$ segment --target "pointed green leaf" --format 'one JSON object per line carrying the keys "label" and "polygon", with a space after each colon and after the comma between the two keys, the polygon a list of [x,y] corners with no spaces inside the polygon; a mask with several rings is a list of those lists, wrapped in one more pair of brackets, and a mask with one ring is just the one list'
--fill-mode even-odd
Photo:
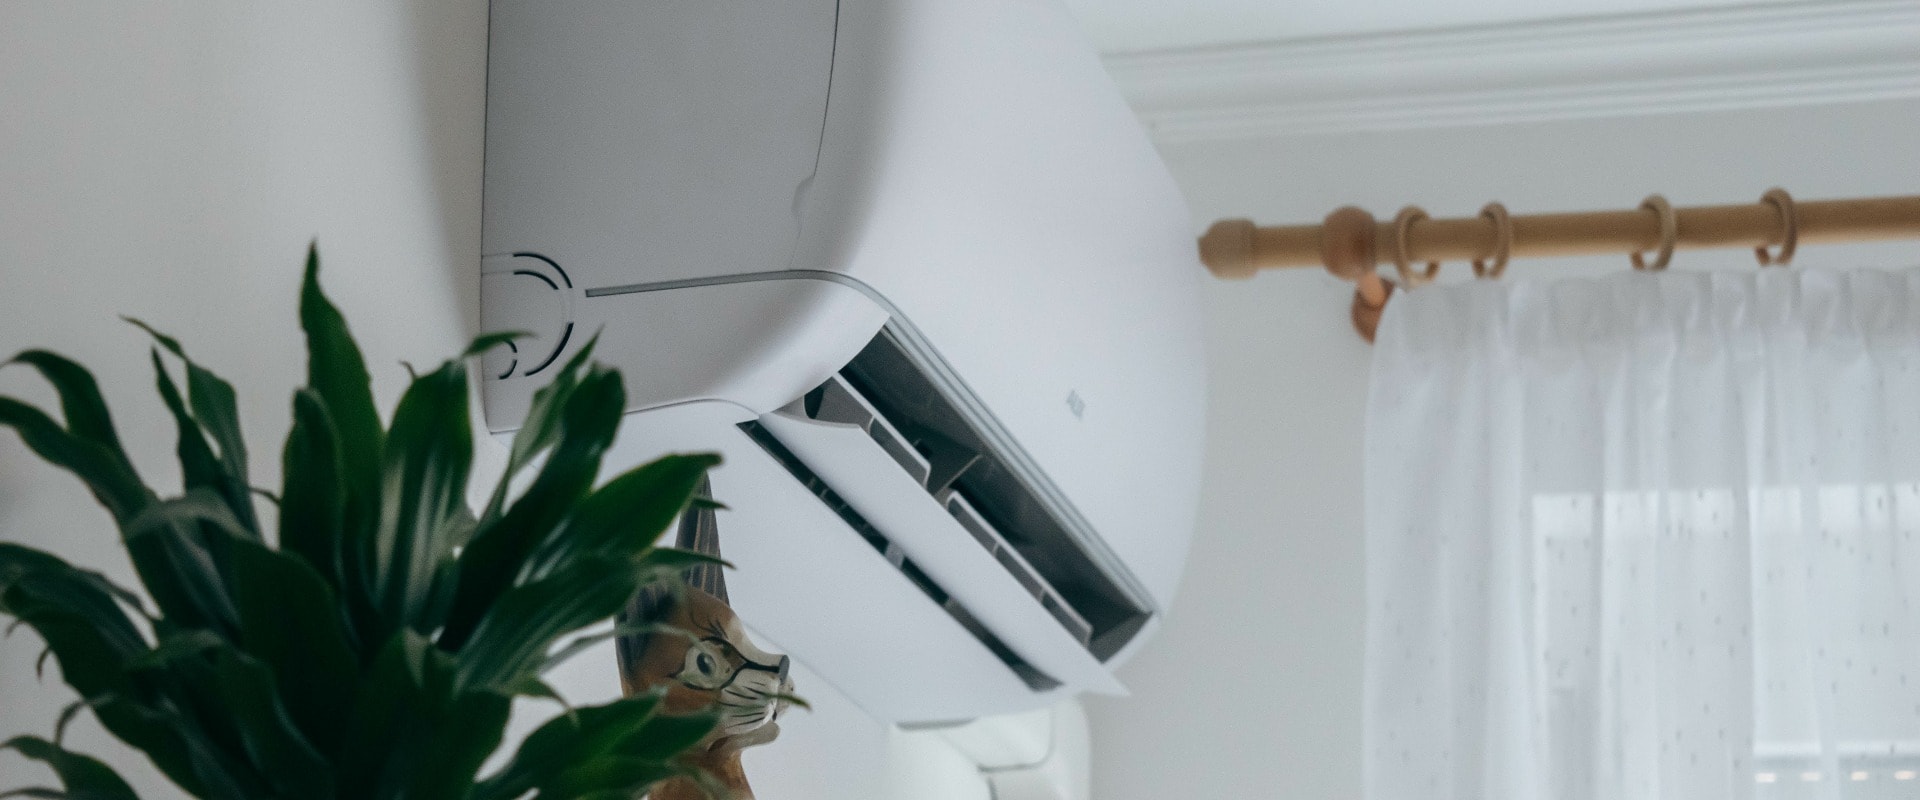
{"label": "pointed green leaf", "polygon": [[330,763],[302,736],[276,691],[273,675],[263,664],[224,644],[212,652],[211,666],[222,712],[226,714],[256,773],[274,788],[276,797],[322,800],[333,796],[334,778]]}
{"label": "pointed green leaf", "polygon": [[304,559],[338,592],[344,592],[342,552],[345,494],[338,440],[323,401],[314,391],[302,389],[293,396],[293,423],[284,448],[282,462],[284,479],[279,520],[279,547]]}
{"label": "pointed green leaf", "polygon": [[661,714],[649,719],[641,731],[632,737],[620,751],[622,755],[662,761],[672,759],[692,747],[712,732],[719,722],[719,717],[711,711],[684,715]]}
{"label": "pointed green leaf", "polygon": [[132,680],[129,670],[148,657],[149,647],[139,631],[115,603],[114,590],[101,576],[74,568],[55,557],[17,545],[0,543],[0,613],[14,616],[34,628],[60,662],[62,678],[83,696],[105,728],[122,740],[142,749],[163,772],[190,792],[198,794],[200,786],[178,730],[159,718],[144,703],[150,692]]}
{"label": "pointed green leaf", "polygon": [[[245,674],[232,661],[238,655],[225,637],[207,630],[186,630],[163,636],[158,646],[129,665],[142,684],[156,688],[164,697],[147,717],[178,732],[180,748],[194,779],[201,785],[200,796],[225,800],[246,800],[277,795],[270,776],[255,758],[282,758],[284,733],[277,732],[271,698],[260,694],[259,684],[266,679],[262,668],[255,674]],[[301,772],[301,767],[281,764],[279,769]]]}
{"label": "pointed green leaf", "polygon": [[666,547],[654,547],[640,557],[639,565],[652,576],[678,575],[695,566],[714,565],[729,569],[734,568],[731,563],[721,558],[693,551]]}
{"label": "pointed green leaf", "polygon": [[506,690],[538,672],[549,649],[564,636],[614,616],[641,586],[639,576],[631,559],[599,557],[585,559],[553,573],[550,577],[510,590],[493,606],[459,655],[459,685],[465,688]]}
{"label": "pointed green leaf", "polygon": [[[508,490],[514,478],[539,455],[559,445],[569,427],[578,429],[582,420],[568,413],[574,394],[583,381],[582,372],[597,344],[597,333],[578,350],[547,385],[535,392],[531,405],[521,427],[515,433],[507,465],[502,478],[480,518],[483,524],[496,520],[504,508]],[[620,392],[620,403],[624,406],[624,388],[618,387],[617,376],[615,383]]]}
{"label": "pointed green leaf", "polygon": [[222,494],[227,496],[243,526],[251,530],[258,530],[257,518],[250,503],[246,501],[248,469],[246,445],[240,429],[236,394],[231,384],[189,358],[177,340],[159,332],[138,319],[122,317],[145,332],[183,361],[187,371],[188,400],[196,420],[217,447],[224,480],[228,485],[221,488]]}
{"label": "pointed green leaf", "polygon": [[229,637],[235,634],[239,616],[228,591],[227,571],[220,554],[227,539],[251,541],[225,501],[211,489],[192,489],[184,496],[156,502],[127,524],[126,545],[137,572],[163,615],[180,627],[214,629]]}
{"label": "pointed green leaf", "polygon": [[636,622],[620,619],[613,628],[593,634],[582,635],[570,641],[564,646],[548,655],[537,671],[543,674],[601,643],[611,640],[634,636],[659,635],[680,637],[690,641],[697,641],[700,637],[684,629],[659,623]]}
{"label": "pointed green leaf", "polygon": [[685,509],[705,474],[720,461],[718,455],[700,455],[670,455],[628,471],[608,482],[579,504],[559,535],[551,538],[535,560],[531,575],[538,576],[583,557],[600,555],[634,557],[646,551]]}
{"label": "pointed green leaf", "polygon": [[538,796],[542,800],[573,799],[598,795],[632,798],[654,784],[681,773],[681,769],[663,761],[619,755],[608,755],[591,759],[577,760],[542,789]]}
{"label": "pointed green leaf", "polygon": [[104,763],[88,756],[71,752],[51,742],[31,736],[19,736],[0,744],[0,750],[14,750],[28,759],[41,762],[52,768],[65,788],[65,794],[55,796],[91,800],[139,800],[132,788],[113,770]]}
{"label": "pointed green leaf", "polygon": [[343,459],[351,470],[365,470],[370,477],[377,470],[382,439],[380,420],[373,402],[370,381],[361,352],[351,336],[345,319],[320,289],[317,276],[319,263],[316,246],[309,251],[303,283],[299,311],[309,350],[308,386],[324,399],[339,431],[343,446]]}
{"label": "pointed green leaf", "polygon": [[473,456],[468,400],[467,374],[462,362],[449,362],[414,381],[400,401],[387,439],[383,465],[380,519],[371,550],[365,555],[377,607],[389,626],[408,625],[425,634],[435,598],[435,579],[442,563],[451,558],[453,546],[464,537],[464,496]]}
{"label": "pointed green leaf", "polygon": [[468,692],[456,695],[439,716],[441,720],[430,736],[422,737],[425,747],[417,759],[417,767],[407,791],[402,797],[406,800],[465,800],[483,763],[500,746],[511,707],[510,696],[489,692]]}
{"label": "pointed green leaf", "polygon": [[239,610],[241,634],[247,653],[270,669],[276,689],[303,736],[320,752],[332,753],[345,735],[346,717],[357,690],[359,665],[347,635],[336,594],[304,560],[251,543],[236,543],[233,549],[234,601]]}
{"label": "pointed green leaf", "polygon": [[481,355],[503,344],[531,336],[531,333],[524,331],[503,331],[483,334],[472,340],[469,345],[461,354],[461,359],[470,358]]}
{"label": "pointed green leaf", "polygon": [[[369,378],[362,355],[338,309],[326,298],[319,285],[317,247],[310,247],[303,281],[299,312],[308,347],[308,388],[323,402],[335,434],[342,497],[341,534],[342,587],[349,602],[370,603],[372,587],[365,584],[363,559],[379,517],[379,492],[384,434],[373,400]],[[360,624],[378,628],[377,620],[364,618]],[[370,635],[372,642],[385,637]]]}
{"label": "pointed green leaf", "polygon": [[84,697],[132,691],[121,670],[126,663],[147,649],[147,641],[107,589],[105,577],[78,569],[49,554],[15,544],[0,542],[0,612],[18,619],[36,630],[60,664],[64,678]]}
{"label": "pointed green leaf", "polygon": [[577,708],[573,714],[556,717],[538,728],[523,741],[508,765],[476,787],[471,800],[513,800],[535,789],[557,781],[561,773],[572,765],[616,752],[654,716],[660,700],[659,695],[649,694],[624,699],[601,705]]}
{"label": "pointed green leaf", "polygon": [[570,702],[551,685],[542,679],[535,677],[529,677],[514,686],[510,687],[512,696],[550,700],[562,706],[568,714],[574,713],[574,709]]}
{"label": "pointed green leaf", "polygon": [[470,542],[459,556],[459,578],[455,598],[438,643],[444,650],[458,650],[490,607],[515,584],[533,554],[553,533],[591,487],[607,448],[611,445],[624,405],[624,393],[616,373],[595,370],[570,394],[564,407],[550,407],[544,413],[556,416],[557,444],[527,491],[500,517],[483,516]]}
{"label": "pointed green leaf", "polygon": [[[161,359],[158,350],[154,349],[150,355],[156,376],[156,388],[176,423],[177,435],[176,453],[182,469],[184,485],[187,490],[202,488],[216,492],[233,507],[233,499],[228,492],[231,484],[198,423],[190,414],[171,377]],[[243,495],[240,500],[240,507],[250,508],[250,500]]]}
{"label": "pointed green leaf", "polygon": [[154,495],[139,479],[123,455],[113,448],[68,431],[38,409],[12,398],[0,396],[0,426],[12,427],[26,445],[42,458],[70,472],[83,481],[98,501],[122,524],[154,501]]}
{"label": "pointed green leaf", "polygon": [[94,378],[84,367],[52,352],[41,350],[28,350],[15,356],[9,363],[21,363],[34,367],[55,388],[60,398],[67,427],[74,435],[101,445],[117,455],[124,462],[125,456],[110,414]]}
{"label": "pointed green leaf", "polygon": [[465,797],[480,764],[497,746],[511,703],[506,695],[456,691],[452,659],[413,631],[401,630],[384,646],[369,668],[351,712],[348,736],[338,762],[342,769],[339,796],[375,800],[453,800]]}

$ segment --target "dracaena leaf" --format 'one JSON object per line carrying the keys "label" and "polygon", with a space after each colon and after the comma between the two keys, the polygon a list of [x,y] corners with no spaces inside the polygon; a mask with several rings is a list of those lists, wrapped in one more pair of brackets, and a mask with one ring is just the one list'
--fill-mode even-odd
{"label": "dracaena leaf", "polygon": [[221,549],[228,539],[251,540],[222,498],[208,489],[194,489],[181,497],[158,501],[128,523],[126,545],[138,573],[164,616],[181,627],[214,629],[232,637],[238,622],[227,581],[227,568],[222,562]]}
{"label": "dracaena leaf", "polygon": [[321,800],[333,796],[334,777],[331,765],[300,731],[285,706],[271,671],[262,663],[223,643],[211,651],[210,668],[205,674],[211,678],[221,719],[201,721],[205,725],[230,724],[256,774],[275,791],[273,796],[301,800]]}
{"label": "dracaena leaf", "polygon": [[305,738],[320,752],[333,752],[345,735],[346,718],[359,682],[359,664],[347,634],[337,595],[304,560],[247,541],[232,547],[233,598],[239,613],[241,638],[249,655],[260,660],[272,674],[276,690],[285,700],[286,710]]}
{"label": "dracaena leaf", "polygon": [[258,531],[258,521],[249,499],[247,451],[239,423],[236,394],[231,384],[192,360],[177,340],[134,318],[123,317],[130,323],[142,329],[183,362],[187,373],[188,402],[197,423],[212,440],[218,451],[222,482],[221,491],[233,506],[236,515],[247,529]]}
{"label": "dracaena leaf", "polygon": [[303,282],[299,311],[308,346],[308,386],[323,398],[334,418],[343,443],[343,459],[353,468],[374,476],[378,468],[382,435],[379,417],[374,406],[369,377],[361,352],[350,334],[345,319],[321,290],[317,277],[319,262],[316,248],[310,248]]}
{"label": "dracaena leaf", "polygon": [[296,391],[292,402],[293,422],[282,454],[283,482],[279,520],[279,543],[281,548],[304,559],[338,592],[344,592],[342,553],[345,497],[344,479],[338,439],[323,399],[310,389]]}
{"label": "dracaena leaf", "polygon": [[575,713],[572,704],[551,685],[538,677],[527,677],[517,684],[508,688],[512,696],[550,700],[560,705],[569,714]]}
{"label": "dracaena leaf", "polygon": [[562,637],[615,615],[640,586],[640,579],[631,559],[602,557],[584,559],[545,578],[510,590],[492,607],[459,654],[459,683],[463,688],[504,690],[537,673],[548,650]]}
{"label": "dracaena leaf", "polygon": [[534,561],[530,574],[537,577],[582,557],[603,555],[633,557],[645,552],[688,506],[688,502],[708,470],[720,463],[717,455],[669,455],[618,476],[581,501],[559,535],[550,538]]}
{"label": "dracaena leaf", "polygon": [[468,412],[467,373],[461,362],[449,362],[414,381],[401,399],[385,444],[379,524],[366,560],[377,607],[389,626],[407,625],[427,633],[437,573],[464,532],[464,492],[472,463],[472,443]]}
{"label": "dracaena leaf", "polygon": [[486,692],[463,692],[456,687],[453,660],[415,632],[403,629],[387,642],[369,668],[353,707],[348,737],[341,756],[340,796],[378,800],[452,800],[465,797],[482,760],[498,745],[510,704],[508,695]]}
{"label": "dracaena leaf", "polygon": [[700,637],[682,628],[658,623],[638,622],[620,618],[612,628],[598,632],[579,636],[548,655],[538,671],[543,674],[601,643],[611,640],[637,636],[658,635],[677,637],[690,641],[697,641]]}
{"label": "dracaena leaf", "polygon": [[105,447],[125,463],[126,459],[109,411],[91,373],[80,365],[54,353],[42,350],[28,350],[17,355],[9,362],[29,365],[38,371],[57,390],[68,429],[75,435]]}
{"label": "dracaena leaf", "polygon": [[674,757],[703,739],[717,727],[720,718],[710,711],[690,714],[661,714],[649,719],[645,725],[621,750],[623,755],[664,761]]}
{"label": "dracaena leaf", "polygon": [[504,331],[484,334],[475,337],[461,355],[463,359],[479,356],[494,348],[507,343],[531,336],[531,333],[524,331]]}
{"label": "dracaena leaf", "polygon": [[53,556],[16,545],[0,543],[0,612],[13,616],[34,628],[60,662],[62,678],[79,693],[105,728],[119,738],[143,750],[162,771],[191,793],[200,794],[202,783],[195,774],[181,731],[148,704],[156,701],[148,686],[135,681],[130,670],[149,659],[150,648],[134,625],[115,604],[115,590],[101,577],[75,568]]}
{"label": "dracaena leaf", "polygon": [[576,708],[572,714],[557,717],[542,725],[524,739],[507,765],[477,785],[472,800],[511,800],[543,786],[550,786],[569,765],[616,752],[642,730],[657,710],[661,698],[655,694],[645,694],[600,705]]}
{"label": "dracaena leaf", "polygon": [[362,566],[354,563],[377,521],[379,498],[378,494],[384,436],[372,396],[369,376],[360,351],[338,310],[319,289],[317,248],[310,248],[300,296],[299,314],[308,345],[308,388],[323,402],[332,423],[337,445],[342,495],[342,557],[348,570]]}
{"label": "dracaena leaf", "polygon": [[[200,796],[222,800],[245,800],[276,795],[271,779],[255,759],[261,754],[284,755],[282,743],[270,741],[272,715],[258,706],[272,699],[259,697],[260,676],[246,674],[234,663],[235,651],[226,637],[205,629],[180,631],[163,636],[156,647],[128,665],[141,684],[152,688],[165,699],[154,705],[148,719],[177,731],[182,758],[201,787]],[[282,763],[279,768],[304,773],[303,768]]]}
{"label": "dracaena leaf", "polygon": [[597,335],[588,340],[568,361],[548,384],[535,392],[529,410],[510,447],[509,458],[505,471],[480,518],[483,523],[496,519],[504,510],[508,491],[513,479],[538,456],[559,445],[570,427],[577,427],[577,421],[566,411],[582,380],[582,372],[597,344]]}
{"label": "dracaena leaf", "polygon": [[122,525],[154,500],[154,495],[138,478],[122,453],[114,447],[69,431],[37,408],[9,397],[0,396],[0,424],[14,429],[28,447],[42,458],[70,472],[83,481],[95,497]]}
{"label": "dracaena leaf", "polygon": [[209,798],[225,796],[216,787],[226,782],[216,779],[213,786],[200,776],[199,764],[207,759],[194,753],[207,744],[193,740],[186,726],[178,724],[168,701],[163,698],[149,701],[118,695],[109,695],[88,700],[92,712],[106,729],[122,741],[143,752],[170,780],[194,797]]}
{"label": "dracaena leaf", "polygon": [[541,413],[557,417],[558,443],[526,492],[502,516],[482,516],[470,542],[459,555],[457,589],[439,641],[442,649],[458,650],[494,603],[515,584],[533,554],[586,495],[617,429],[625,397],[616,374],[594,371],[568,397],[564,406],[547,406]]}
{"label": "dracaena leaf", "polygon": [[729,569],[733,567],[731,563],[718,557],[694,551],[667,547],[657,547],[647,550],[638,560],[639,567],[648,574],[650,580],[666,580],[667,576],[681,574],[694,567],[713,565]]}
{"label": "dracaena leaf", "polygon": [[244,509],[250,512],[251,506],[243,481],[237,482],[231,479],[209,445],[201,427],[187,409],[185,403],[160,357],[158,349],[154,349],[150,355],[156,376],[156,388],[176,423],[177,435],[176,453],[182,469],[184,484],[188,490],[205,489],[217,493],[235,513],[236,522],[241,519],[240,513]]}
{"label": "dracaena leaf", "polygon": [[61,665],[63,678],[84,696],[132,692],[123,672],[126,663],[148,649],[146,640],[115,599],[102,576],[77,569],[52,555],[11,543],[0,543],[0,611],[34,628]]}
{"label": "dracaena leaf", "polygon": [[60,797],[91,800],[138,800],[138,795],[115,771],[102,762],[88,756],[71,752],[52,742],[29,736],[18,736],[0,744],[0,750],[13,750],[28,759],[46,764],[59,778],[64,788],[62,794],[25,796]]}
{"label": "dracaena leaf", "polygon": [[684,770],[666,761],[632,756],[610,754],[590,759],[577,759],[537,794],[539,800],[577,799],[600,796],[633,798],[647,788],[665,779],[681,774]]}

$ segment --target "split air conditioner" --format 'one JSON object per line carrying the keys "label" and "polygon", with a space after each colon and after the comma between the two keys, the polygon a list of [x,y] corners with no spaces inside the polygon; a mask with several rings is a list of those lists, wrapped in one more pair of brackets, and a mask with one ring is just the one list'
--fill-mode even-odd
{"label": "split air conditioner", "polygon": [[732,600],[748,624],[882,720],[951,720],[1048,706],[1072,692],[1121,692],[1112,670],[1139,647],[1173,597],[1194,525],[1204,405],[1197,260],[1187,209],[1166,169],[1065,10],[1049,0],[568,0],[493,0],[489,55],[481,326],[537,334],[489,357],[484,406],[501,434],[520,422],[532,394],[575,349],[597,334],[597,357],[625,372],[630,408],[608,467],[623,469],[669,451],[720,451],[726,463],[712,475],[714,495],[732,509],[720,518]]}

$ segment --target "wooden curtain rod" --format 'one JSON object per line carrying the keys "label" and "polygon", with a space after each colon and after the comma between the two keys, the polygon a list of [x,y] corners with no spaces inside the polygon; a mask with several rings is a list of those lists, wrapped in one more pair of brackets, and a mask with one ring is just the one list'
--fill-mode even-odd
{"label": "wooden curtain rod", "polygon": [[[1760,203],[1675,209],[1657,194],[1634,210],[1509,216],[1499,203],[1490,204],[1476,217],[1432,219],[1415,206],[1403,210],[1393,221],[1379,222],[1368,212],[1351,206],[1337,209],[1320,225],[1258,226],[1246,219],[1220,220],[1199,240],[1202,260],[1217,278],[1248,278],[1262,269],[1323,266],[1334,275],[1357,284],[1353,312],[1355,325],[1368,341],[1395,283],[1379,277],[1377,265],[1396,264],[1402,283],[1416,285],[1430,278],[1439,261],[1475,260],[1476,270],[1497,276],[1508,258],[1616,253],[1632,254],[1636,266],[1663,269],[1674,250],[1729,247],[1756,248],[1763,263],[1785,263],[1798,243],[1920,238],[1920,196],[1795,202],[1785,191],[1774,189]],[[1650,264],[1639,254],[1657,251]],[[1777,256],[1764,249],[1778,245]]]}

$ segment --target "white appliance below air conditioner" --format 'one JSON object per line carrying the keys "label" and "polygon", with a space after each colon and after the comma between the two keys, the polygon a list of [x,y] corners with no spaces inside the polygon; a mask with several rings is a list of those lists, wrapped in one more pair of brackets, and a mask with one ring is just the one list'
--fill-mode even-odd
{"label": "white appliance below air conditioner", "polygon": [[726,461],[712,476],[714,496],[732,509],[720,518],[733,604],[753,628],[884,721],[945,721],[1044,707],[1078,691],[1121,692],[1112,670],[1140,646],[1172,598],[1193,530],[1203,434],[1204,383],[1198,290],[1201,275],[1187,210],[1169,174],[1064,8],[1047,0],[493,1],[487,113],[482,328],[537,334],[489,357],[484,406],[497,432],[517,424],[549,372],[597,334],[596,358],[624,371],[630,410],[607,466],[621,470],[669,451],[720,451]]}
{"label": "white appliance below air conditioner", "polygon": [[1068,700],[1047,709],[980,718],[957,725],[897,729],[889,760],[893,779],[886,796],[930,800],[1090,800],[1091,738],[1085,711],[1076,700]]}

